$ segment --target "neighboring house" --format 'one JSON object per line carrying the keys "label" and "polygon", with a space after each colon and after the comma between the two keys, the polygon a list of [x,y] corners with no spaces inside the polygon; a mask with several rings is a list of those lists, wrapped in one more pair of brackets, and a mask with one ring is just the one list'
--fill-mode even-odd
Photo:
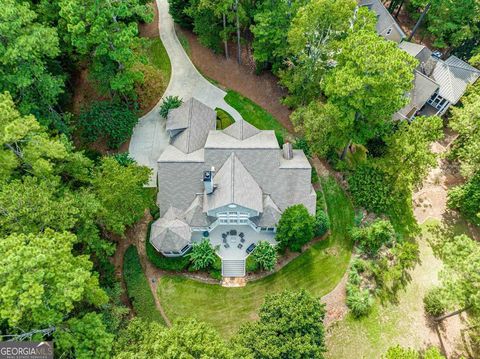
{"label": "neighboring house", "polygon": [[150,238],[152,245],[165,256],[181,256],[189,250],[193,242],[208,238],[217,249],[217,253],[222,259],[222,275],[227,276],[245,276],[245,259],[259,240],[266,240],[273,244],[277,224],[283,211],[294,204],[303,204],[313,216],[316,205],[316,194],[311,184],[311,167],[302,150],[292,150],[291,144],[287,143],[280,149],[274,131],[261,131],[245,121],[238,121],[223,130],[216,130],[216,112],[192,97],[177,109],[170,111],[165,125],[170,138],[170,143],[158,160],[158,191],[157,203],[160,209],[160,218],[153,223]]}
{"label": "neighboring house", "polygon": [[442,60],[438,54],[432,54],[431,50],[424,46],[403,40],[406,36],[398,24],[380,0],[359,0],[359,6],[366,6],[377,14],[377,33],[387,39],[398,43],[400,48],[417,58],[419,65],[415,70],[414,87],[407,95],[410,100],[408,104],[394,115],[394,119],[404,119],[411,120],[419,113],[427,115],[443,115],[448,109],[450,105],[455,105],[463,95],[469,85],[474,83],[480,76],[480,71],[457,57],[451,55],[446,61]]}

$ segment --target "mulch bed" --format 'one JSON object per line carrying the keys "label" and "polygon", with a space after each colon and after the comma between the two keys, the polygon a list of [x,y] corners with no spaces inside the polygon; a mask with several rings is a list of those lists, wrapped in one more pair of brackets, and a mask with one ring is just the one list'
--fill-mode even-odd
{"label": "mulch bed", "polygon": [[280,102],[282,98],[286,96],[287,92],[278,83],[278,79],[268,71],[259,75],[255,74],[250,54],[251,50],[244,48],[242,61],[245,65],[239,65],[236,61],[236,49],[233,43],[229,45],[230,58],[226,59],[224,55],[216,54],[209,49],[200,44],[196,36],[190,31],[177,27],[177,31],[181,31],[188,40],[191,51],[191,60],[203,75],[217,81],[220,85],[238,92],[242,95],[249,98],[265,109],[282,123],[289,131],[294,130],[289,118],[292,111]]}

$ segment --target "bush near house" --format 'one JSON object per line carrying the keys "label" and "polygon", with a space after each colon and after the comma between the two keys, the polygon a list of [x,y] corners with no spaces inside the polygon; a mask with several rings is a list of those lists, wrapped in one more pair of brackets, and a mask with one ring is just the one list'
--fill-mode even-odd
{"label": "bush near house", "polygon": [[299,204],[287,208],[284,212],[278,224],[276,238],[278,242],[278,247],[280,251],[285,251],[287,248],[293,251],[301,251],[302,246],[307,243],[313,238],[315,229],[315,218],[311,216],[306,208],[303,204]]}
{"label": "bush near house", "polygon": [[368,314],[372,308],[373,302],[373,297],[367,286],[369,282],[364,282],[362,276],[367,271],[368,263],[361,259],[357,259],[352,262],[352,264],[348,274],[348,279],[346,289],[347,295],[347,299],[346,303],[355,318],[359,318]]}
{"label": "bush near house", "polygon": [[275,247],[269,243],[265,241],[259,241],[254,251],[251,256],[257,264],[258,268],[263,269],[269,271],[273,270],[277,262],[277,253]]}
{"label": "bush near house", "polygon": [[191,262],[190,268],[194,271],[206,269],[213,265],[217,257],[214,249],[211,245],[208,239],[204,238],[201,242],[193,244],[190,252],[185,255],[185,257],[189,258]]}
{"label": "bush near house", "polygon": [[316,208],[318,209],[317,210],[315,217],[315,236],[320,237],[322,236],[329,230],[330,226],[330,221],[328,215],[321,209]]}
{"label": "bush near house", "polygon": [[158,268],[164,270],[171,271],[175,271],[179,272],[187,269],[190,263],[190,259],[186,256],[176,257],[166,257],[159,253],[147,239],[146,248],[147,256],[150,261]]}
{"label": "bush near house", "polygon": [[183,101],[180,97],[176,96],[167,96],[162,102],[161,107],[160,105],[159,113],[162,117],[166,119],[170,110],[173,109],[180,107],[183,102]]}

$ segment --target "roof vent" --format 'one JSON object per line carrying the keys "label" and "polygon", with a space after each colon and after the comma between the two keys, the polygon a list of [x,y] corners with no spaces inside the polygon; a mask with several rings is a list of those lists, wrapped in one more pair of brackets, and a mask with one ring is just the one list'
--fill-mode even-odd
{"label": "roof vent", "polygon": [[283,157],[288,160],[291,160],[293,157],[293,148],[291,143],[287,142],[283,144]]}

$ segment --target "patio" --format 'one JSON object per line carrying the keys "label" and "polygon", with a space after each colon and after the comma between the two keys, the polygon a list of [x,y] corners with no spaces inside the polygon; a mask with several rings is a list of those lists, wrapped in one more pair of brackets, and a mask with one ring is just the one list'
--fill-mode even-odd
{"label": "patio", "polygon": [[[249,225],[230,225],[219,225],[210,232],[209,238],[211,243],[214,248],[218,246],[217,253],[222,259],[233,260],[239,260],[244,259],[248,256],[247,249],[251,244],[255,244],[262,240],[267,241],[272,244],[276,244],[275,238],[275,233],[269,232],[257,232]],[[192,235],[192,241],[197,242],[202,240],[203,236],[202,232],[194,232]],[[226,234],[225,243],[229,245],[225,247],[222,234]],[[229,234],[233,232],[237,234]]]}

